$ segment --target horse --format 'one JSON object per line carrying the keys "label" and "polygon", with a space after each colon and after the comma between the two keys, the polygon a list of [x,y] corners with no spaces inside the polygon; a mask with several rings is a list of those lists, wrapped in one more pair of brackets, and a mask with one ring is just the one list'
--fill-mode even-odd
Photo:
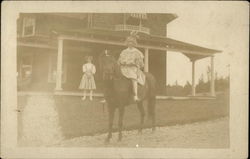
{"label": "horse", "polygon": [[[112,137],[112,130],[115,111],[117,108],[119,111],[118,126],[118,130],[119,134],[118,137],[118,141],[122,140],[123,116],[124,116],[125,106],[133,103],[132,96],[133,98],[132,84],[131,80],[122,75],[121,71],[120,66],[115,58],[111,55],[101,54],[99,57],[99,61],[100,71],[103,77],[102,76],[104,87],[104,97],[107,103],[108,112],[109,116],[108,129],[108,134],[106,140],[105,138],[105,143],[109,143],[109,142]],[[144,121],[145,114],[143,105],[143,101],[147,100],[147,105],[148,119],[152,118],[151,119],[151,124],[152,132],[156,131],[155,130],[155,114],[156,92],[156,81],[154,76],[150,73],[144,71],[146,79],[143,87],[138,84],[138,96],[142,91],[141,95],[140,100],[136,102],[138,108],[140,113],[140,124],[138,128],[138,133],[142,133]]]}

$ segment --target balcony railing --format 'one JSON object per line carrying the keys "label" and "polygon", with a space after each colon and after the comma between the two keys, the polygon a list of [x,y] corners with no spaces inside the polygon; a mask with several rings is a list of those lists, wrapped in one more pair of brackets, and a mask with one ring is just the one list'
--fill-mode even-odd
{"label": "balcony railing", "polygon": [[132,25],[127,25],[119,24],[121,25],[116,25],[115,28],[116,31],[136,31],[141,32],[146,34],[150,34],[150,29],[145,27]]}

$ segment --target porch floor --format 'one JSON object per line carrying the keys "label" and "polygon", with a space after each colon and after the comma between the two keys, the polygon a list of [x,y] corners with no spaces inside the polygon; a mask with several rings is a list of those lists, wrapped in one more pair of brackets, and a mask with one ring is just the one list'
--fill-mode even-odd
{"label": "porch floor", "polygon": [[[71,96],[83,96],[83,92],[81,91],[62,91],[46,92],[28,91],[18,91],[18,95],[20,96],[31,95],[54,95]],[[158,95],[157,94],[156,99],[167,100],[184,100],[195,99],[199,100],[216,99],[216,97],[210,96],[170,96]],[[101,93],[93,93],[93,96],[96,97],[103,97],[103,94]],[[88,96],[89,96],[88,92],[87,95]]]}

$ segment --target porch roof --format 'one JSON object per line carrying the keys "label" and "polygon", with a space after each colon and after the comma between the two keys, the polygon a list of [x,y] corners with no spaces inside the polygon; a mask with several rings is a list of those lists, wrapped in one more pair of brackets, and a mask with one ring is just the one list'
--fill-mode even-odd
{"label": "porch roof", "polygon": [[[210,56],[214,54],[219,53],[222,51],[213,49],[207,48],[192,44],[180,41],[165,37],[158,36],[154,36],[141,33],[137,33],[139,34],[138,45],[138,47],[148,47],[152,49],[166,50],[180,52],[182,53],[192,60],[195,60]],[[95,28],[96,29],[74,30],[56,30],[56,32],[60,37],[60,35],[64,35],[69,36],[75,40],[80,39],[82,38],[80,37],[88,37],[94,39],[102,40],[112,42],[115,44],[125,45],[124,41],[129,34],[129,31],[120,31],[106,30]]]}

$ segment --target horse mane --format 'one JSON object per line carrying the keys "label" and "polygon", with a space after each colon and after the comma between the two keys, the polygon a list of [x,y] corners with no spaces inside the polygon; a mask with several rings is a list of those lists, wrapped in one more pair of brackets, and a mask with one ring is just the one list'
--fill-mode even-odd
{"label": "horse mane", "polygon": [[106,56],[105,53],[101,53],[98,58],[101,71],[103,66],[104,61],[103,61],[104,59],[108,60],[107,62],[114,65],[114,77],[119,78],[121,78],[123,76],[121,72],[120,65],[119,66],[118,62],[113,55]]}

